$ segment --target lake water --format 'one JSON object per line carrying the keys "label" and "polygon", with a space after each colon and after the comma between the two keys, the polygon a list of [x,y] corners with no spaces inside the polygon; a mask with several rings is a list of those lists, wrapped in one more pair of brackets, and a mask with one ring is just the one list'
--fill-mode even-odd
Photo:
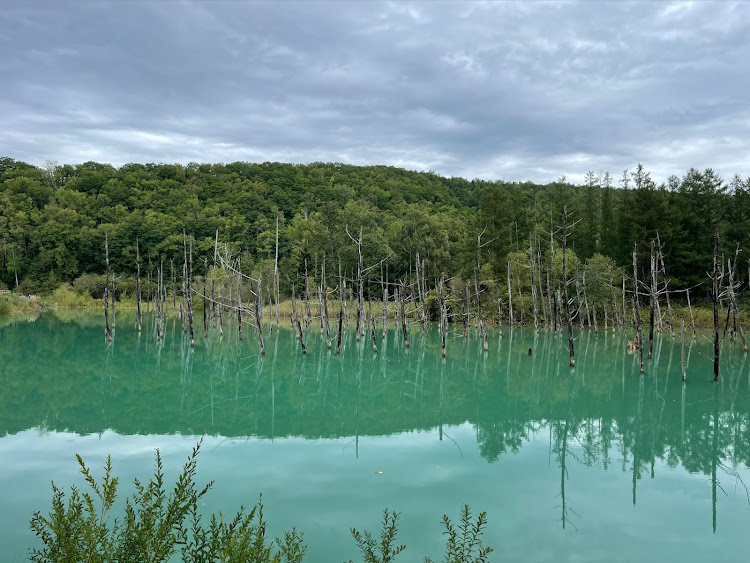
{"label": "lake water", "polygon": [[568,368],[567,337],[529,331],[491,332],[488,354],[474,335],[450,334],[446,361],[440,358],[440,340],[434,328],[423,335],[413,326],[408,350],[392,326],[374,355],[369,337],[357,343],[351,330],[345,334],[341,355],[329,352],[315,326],[307,332],[306,357],[289,327],[265,335],[266,357],[261,357],[250,325],[240,343],[231,327],[204,340],[199,330],[191,351],[177,323],[168,322],[165,341],[157,343],[150,327],[138,338],[131,311],[120,311],[113,345],[105,345],[101,315],[59,310],[33,318],[0,317],[0,560],[23,561],[36,540],[27,526],[33,510],[49,511],[52,480],[64,487],[85,485],[74,460],[78,452],[99,477],[108,453],[126,495],[133,477],[149,478],[156,448],[162,453],[168,477],[174,477],[201,435],[205,435],[198,466],[198,483],[215,480],[204,509],[229,514],[263,496],[272,534],[297,525],[305,534],[309,561],[339,562],[360,557],[348,528],[377,530],[384,507],[401,512],[398,540],[409,545],[399,561],[442,560],[442,513],[455,518],[464,503],[489,514],[485,542],[495,548],[492,561],[747,561],[747,532],[750,527],[750,389],[750,367],[739,343],[723,342],[721,382],[712,384],[712,347],[704,334],[689,343],[687,385],[681,384],[680,337],[659,337],[645,376],[639,375],[636,356],[625,352],[625,334],[576,332],[576,369]]}

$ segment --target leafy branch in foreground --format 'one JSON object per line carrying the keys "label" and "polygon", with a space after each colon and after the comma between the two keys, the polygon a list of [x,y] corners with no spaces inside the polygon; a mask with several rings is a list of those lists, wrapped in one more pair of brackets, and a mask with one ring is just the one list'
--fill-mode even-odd
{"label": "leafy branch in foreground", "polygon": [[192,451],[171,493],[166,495],[161,456],[157,449],[155,474],[145,485],[135,479],[135,492],[126,502],[124,519],[109,523],[109,515],[116,498],[118,479],[112,476],[111,457],[107,458],[104,477],[101,484],[94,479],[81,457],[77,456],[81,472],[94,494],[82,493],[73,486],[66,504],[65,493],[53,483],[52,511],[45,517],[38,511],[33,514],[29,527],[43,542],[43,548],[31,550],[31,561],[54,562],[68,561],[96,563],[130,561],[158,562],[167,561],[180,550],[183,561],[195,563],[222,561],[247,561],[275,563],[300,563],[306,550],[302,534],[296,531],[286,532],[283,539],[267,540],[262,499],[247,514],[244,508],[228,523],[213,514],[207,529],[202,525],[197,502],[212,488],[212,481],[199,491],[195,483],[197,460],[202,440]]}

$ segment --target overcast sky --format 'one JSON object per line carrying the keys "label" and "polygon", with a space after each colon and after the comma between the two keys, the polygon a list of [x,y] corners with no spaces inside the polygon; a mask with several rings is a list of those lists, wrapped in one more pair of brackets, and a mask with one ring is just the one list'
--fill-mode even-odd
{"label": "overcast sky", "polygon": [[750,2],[627,3],[463,2],[145,2],[0,2],[0,155],[39,164],[49,159],[69,164],[92,160],[119,165],[132,162],[335,161],[356,164],[385,164],[471,178],[550,182],[562,175],[579,182],[587,170],[610,171],[616,179],[640,160],[659,182],[671,174],[682,176],[689,167],[713,168],[728,181],[734,173],[750,173]]}

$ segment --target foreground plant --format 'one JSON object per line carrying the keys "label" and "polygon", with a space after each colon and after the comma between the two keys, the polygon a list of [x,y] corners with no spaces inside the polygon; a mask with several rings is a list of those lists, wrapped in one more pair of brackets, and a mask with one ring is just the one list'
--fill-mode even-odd
{"label": "foreground plant", "polygon": [[66,504],[65,493],[53,483],[52,511],[46,516],[35,511],[30,523],[31,528],[43,543],[43,549],[32,549],[31,560],[41,562],[122,562],[131,561],[158,562],[167,561],[179,551],[183,561],[195,563],[227,561],[250,561],[262,563],[300,563],[306,550],[302,534],[293,529],[282,538],[269,541],[266,537],[267,524],[263,517],[262,499],[246,514],[244,506],[230,522],[213,515],[207,528],[203,526],[198,510],[198,502],[212,487],[213,481],[200,490],[195,483],[197,460],[202,440],[192,451],[171,493],[165,491],[162,462],[158,449],[156,453],[156,467],[153,478],[146,484],[134,480],[136,492],[126,502],[124,519],[110,521],[110,514],[116,498],[118,478],[112,476],[111,457],[107,458],[104,477],[101,483],[96,482],[80,456],[76,455],[82,474],[94,494],[72,487]]}
{"label": "foreground plant", "polygon": [[[81,457],[76,455],[80,470],[92,492],[82,492],[73,485],[68,496],[53,483],[52,511],[46,516],[34,511],[30,526],[42,543],[43,548],[31,550],[30,559],[37,562],[56,563],[162,562],[171,560],[178,554],[187,563],[232,562],[275,563],[301,563],[307,550],[302,534],[293,528],[280,538],[268,539],[261,497],[248,513],[243,506],[229,522],[213,514],[205,527],[198,511],[199,500],[213,487],[213,480],[200,490],[195,483],[197,462],[202,440],[194,448],[170,493],[165,490],[162,459],[157,449],[154,476],[146,484],[134,479],[135,491],[126,501],[122,518],[110,519],[117,495],[118,479],[112,475],[111,457],[107,458],[101,483],[95,479]],[[493,548],[484,546],[480,538],[487,523],[486,513],[482,512],[474,522],[467,504],[456,527],[445,514],[442,519],[447,538],[445,563],[485,563]],[[363,563],[390,563],[407,548],[396,543],[399,513],[385,509],[378,540],[368,531],[349,530],[363,555]]]}
{"label": "foreground plant", "polygon": [[[445,528],[444,534],[448,537],[444,559],[445,563],[487,563],[489,554],[494,550],[489,546],[484,546],[481,537],[487,524],[486,512],[481,512],[475,522],[472,518],[471,511],[468,505],[464,505],[459,523],[456,527],[447,515],[443,515],[442,522]],[[395,539],[398,529],[398,521],[399,513],[385,509],[379,541],[377,542],[370,531],[360,532],[352,527],[351,533],[363,556],[363,563],[390,563],[402,552],[406,549],[406,545],[396,545]],[[425,557],[425,563],[432,563],[432,559]]]}

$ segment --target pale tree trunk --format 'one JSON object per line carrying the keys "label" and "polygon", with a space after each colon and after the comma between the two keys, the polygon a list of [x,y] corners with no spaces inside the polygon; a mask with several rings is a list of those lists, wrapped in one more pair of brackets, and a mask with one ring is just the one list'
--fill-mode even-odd
{"label": "pale tree trunk", "polygon": [[633,253],[633,274],[634,302],[634,314],[637,333],[640,369],[640,373],[644,374],[643,349],[643,344],[639,301],[637,267],[637,243],[635,243]]}

